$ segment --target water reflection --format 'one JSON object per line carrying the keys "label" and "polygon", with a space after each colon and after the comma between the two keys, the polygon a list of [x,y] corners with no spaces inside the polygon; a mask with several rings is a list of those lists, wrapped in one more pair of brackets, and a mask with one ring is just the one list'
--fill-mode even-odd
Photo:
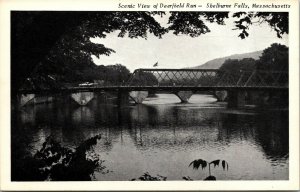
{"label": "water reflection", "polygon": [[[18,142],[20,137],[27,137],[23,141],[26,150],[32,152],[40,148],[42,142],[50,135],[57,139],[63,146],[74,147],[83,141],[98,134],[102,134],[102,138],[96,147],[96,151],[101,157],[112,172],[104,175],[96,173],[96,180],[129,180],[137,177],[146,172],[167,176],[169,180],[181,180],[183,176],[189,176],[194,179],[202,179],[207,176],[205,172],[191,170],[187,167],[190,162],[196,159],[203,158],[209,161],[217,159],[224,159],[232,166],[228,172],[215,172],[219,179],[227,180],[238,179],[288,179],[288,111],[276,111],[261,113],[254,111],[226,110],[222,104],[218,104],[212,96],[206,95],[193,95],[190,104],[178,104],[176,97],[171,95],[160,95],[156,98],[146,98],[145,104],[119,108],[113,105],[104,104],[95,100],[88,105],[79,107],[70,103],[64,105],[58,104],[39,105],[25,108],[20,112],[13,114],[12,127],[12,133],[13,141]],[[19,150],[14,151],[13,144],[13,158]]]}

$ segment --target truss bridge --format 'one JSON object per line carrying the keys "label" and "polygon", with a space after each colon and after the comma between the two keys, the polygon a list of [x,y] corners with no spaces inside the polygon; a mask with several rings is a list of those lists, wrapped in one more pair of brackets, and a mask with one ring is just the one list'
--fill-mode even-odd
{"label": "truss bridge", "polygon": [[167,92],[172,93],[178,96],[182,102],[187,102],[190,97],[195,93],[201,91],[212,91],[210,92],[224,91],[228,92],[229,101],[233,98],[234,107],[248,93],[261,91],[270,92],[288,92],[289,78],[287,71],[264,71],[260,70],[246,71],[239,70],[235,71],[226,71],[215,69],[137,69],[129,76],[127,81],[117,82],[106,82],[98,84],[94,84],[87,86],[59,87],[38,89],[23,89],[18,92],[24,95],[42,94],[46,95],[60,93],[64,93],[71,94],[74,99],[80,101],[83,106],[85,104],[92,99],[95,92],[111,91],[118,92],[118,97],[122,98],[124,94],[126,99],[126,94],[133,98],[136,103],[141,103],[148,95],[148,91],[157,92]]}

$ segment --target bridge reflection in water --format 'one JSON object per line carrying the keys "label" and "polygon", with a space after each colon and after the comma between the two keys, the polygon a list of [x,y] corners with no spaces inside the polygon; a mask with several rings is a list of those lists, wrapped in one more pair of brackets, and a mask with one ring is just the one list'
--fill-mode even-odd
{"label": "bridge reflection in water", "polygon": [[206,171],[195,171],[188,168],[188,164],[195,159],[202,158],[208,160],[225,159],[230,165],[228,173],[217,169],[213,172],[220,180],[258,180],[262,179],[269,180],[276,179],[283,180],[288,179],[288,164],[289,160],[288,141],[288,111],[279,110],[265,113],[261,112],[241,110],[230,110],[225,108],[224,104],[217,103],[211,95],[193,95],[189,104],[180,104],[180,100],[174,95],[161,94],[156,98],[146,98],[144,104],[119,108],[112,105],[106,105],[94,100],[87,106],[66,105],[62,107],[56,104],[43,105],[28,107],[16,114],[19,118],[12,122],[12,135],[29,137],[24,146],[32,146],[33,150],[28,147],[23,149],[32,151],[39,148],[46,137],[51,135],[65,146],[74,147],[82,141],[97,134],[102,134],[102,138],[95,148],[96,152],[100,154],[101,159],[105,160],[104,164],[111,172],[107,174],[95,173],[97,180],[128,180],[138,177],[147,171],[154,175],[159,174],[168,177],[168,180],[181,180],[183,175],[196,179],[202,179],[206,177]]}

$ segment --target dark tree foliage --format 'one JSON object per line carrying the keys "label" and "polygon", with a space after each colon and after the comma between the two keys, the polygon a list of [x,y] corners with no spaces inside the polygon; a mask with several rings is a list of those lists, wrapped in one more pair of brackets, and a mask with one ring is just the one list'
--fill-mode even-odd
{"label": "dark tree foliage", "polygon": [[167,179],[167,177],[159,175],[155,176],[150,175],[148,172],[144,173],[143,175],[136,179],[136,178],[131,179],[131,181],[166,181]]}
{"label": "dark tree foliage", "polygon": [[[184,34],[189,35],[192,37],[196,37],[202,34],[204,34],[211,31],[208,27],[204,22],[208,21],[212,23],[216,23],[221,25],[225,25],[225,19],[229,18],[229,12],[171,12],[171,15],[169,19],[169,25],[168,30],[172,30],[175,35]],[[239,36],[242,40],[249,36],[248,31],[251,25],[265,23],[269,25],[272,29],[276,31],[278,38],[281,38],[283,34],[288,34],[289,22],[289,16],[288,12],[236,12],[231,16],[236,19],[234,22],[236,30],[241,30]]]}
{"label": "dark tree foliage", "polygon": [[289,49],[287,46],[275,43],[263,51],[262,55],[259,60],[258,60],[256,65],[258,70],[264,70],[283,71],[288,71],[289,67]]}
{"label": "dark tree foliage", "polygon": [[168,24],[170,24],[170,25],[167,30],[172,30],[175,35],[182,34],[188,35],[192,37],[197,37],[203,34],[210,32],[210,30],[206,24],[205,25],[204,21],[208,21],[212,23],[215,22],[222,25],[224,24],[224,19],[228,18],[228,13],[230,12],[171,12],[171,16],[170,16]]}
{"label": "dark tree foliage", "polygon": [[80,12],[77,14],[71,15],[64,12],[37,12],[17,11],[13,11],[11,14],[11,74],[12,72],[11,85],[12,95],[15,95],[16,91],[20,88],[24,81],[32,72],[37,65],[43,60],[50,50],[62,35],[76,26],[80,25],[85,17],[84,12]]}
{"label": "dark tree foliage", "polygon": [[233,18],[234,17],[239,19],[235,21],[236,30],[237,29],[241,30],[239,37],[243,39],[249,36],[249,34],[247,31],[251,25],[255,24],[259,24],[266,23],[274,30],[276,31],[277,35],[278,38],[282,38],[283,33],[284,34],[288,34],[289,27],[288,22],[289,24],[289,16],[288,12],[237,12],[233,14]]}
{"label": "dark tree foliage", "polygon": [[38,68],[40,74],[53,74],[57,79],[62,80],[61,78],[65,78],[67,80],[72,79],[76,79],[81,80],[80,74],[75,74],[86,69],[91,69],[96,66],[93,61],[91,56],[95,54],[98,58],[100,54],[101,55],[109,55],[113,50],[105,47],[101,44],[95,44],[91,42],[88,38],[81,38],[82,34],[81,27],[79,27],[70,33],[72,34],[65,35],[60,39],[50,51],[44,60],[43,60]]}
{"label": "dark tree foliage", "polygon": [[51,65],[52,70],[56,71],[58,66],[64,63],[87,64],[91,62],[91,55],[109,54],[112,50],[106,48],[102,45],[92,44],[89,40],[90,37],[105,37],[107,32],[108,33],[119,29],[119,36],[123,37],[126,35],[131,38],[135,38],[140,37],[147,38],[147,33],[152,33],[160,38],[166,31],[153,17],[151,13],[147,12],[53,12],[49,11],[43,12],[31,12],[15,11],[11,13],[11,29],[12,33],[11,40],[12,44],[11,63],[11,71],[13,75],[11,83],[13,96],[20,87],[24,81],[32,72],[39,63],[44,62]]}
{"label": "dark tree foliage", "polygon": [[229,59],[225,61],[219,69],[223,72],[219,74],[222,76],[223,73],[229,73],[232,81],[236,83],[239,79],[242,71],[248,71],[250,72],[254,70],[256,65],[256,63],[257,61],[252,58],[245,58],[240,60],[236,59]]}
{"label": "dark tree foliage", "polygon": [[113,65],[107,66],[107,68],[105,74],[103,77],[105,78],[104,81],[113,85],[125,83],[128,79],[130,75],[130,71],[124,66],[123,66],[120,64],[115,64],[117,65]]}
{"label": "dark tree foliage", "polygon": [[62,146],[52,138],[48,137],[39,150],[32,156],[30,155],[16,159],[15,165],[12,170],[12,181],[41,181],[45,180],[62,181],[90,181],[95,170],[97,170],[103,173],[108,173],[102,171],[106,168],[100,164],[103,162],[99,159],[99,155],[93,151],[93,147],[101,137],[99,134],[84,141],[77,147],[73,150]]}
{"label": "dark tree foliage", "polygon": [[[211,174],[211,165],[214,165],[214,168],[220,164],[221,164],[224,171],[227,170],[228,172],[228,166],[229,168],[228,162],[224,161],[226,160],[222,160],[218,159],[210,162],[205,161],[207,160],[199,159],[195,159],[197,160],[192,161],[189,166],[189,167],[192,166],[194,167],[192,168],[198,170],[201,166],[202,170],[206,168],[208,165],[209,171],[209,176],[204,179],[205,180],[216,180],[216,177],[212,175]],[[191,180],[191,178],[187,177],[183,177],[184,180]]]}
{"label": "dark tree foliage", "polygon": [[146,85],[150,86],[154,85],[158,85],[159,82],[157,78],[154,74],[150,72],[136,71],[135,71],[131,80],[130,78],[128,82],[131,85],[137,85],[135,86],[142,85]]}
{"label": "dark tree foliage", "polygon": [[240,73],[241,70],[248,71],[253,71],[251,70],[255,69],[256,60],[255,60],[252,58],[245,58],[240,60],[236,59],[229,59],[224,62],[220,68],[220,70],[225,71],[230,71],[230,73]]}

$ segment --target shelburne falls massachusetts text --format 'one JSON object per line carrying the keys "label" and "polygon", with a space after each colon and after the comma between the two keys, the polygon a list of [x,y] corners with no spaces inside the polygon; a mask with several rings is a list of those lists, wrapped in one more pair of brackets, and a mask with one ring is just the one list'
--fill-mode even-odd
{"label": "shelburne falls massachusetts text", "polygon": [[150,181],[257,180],[289,180],[289,12],[195,12],[93,11],[11,11],[11,181]]}

